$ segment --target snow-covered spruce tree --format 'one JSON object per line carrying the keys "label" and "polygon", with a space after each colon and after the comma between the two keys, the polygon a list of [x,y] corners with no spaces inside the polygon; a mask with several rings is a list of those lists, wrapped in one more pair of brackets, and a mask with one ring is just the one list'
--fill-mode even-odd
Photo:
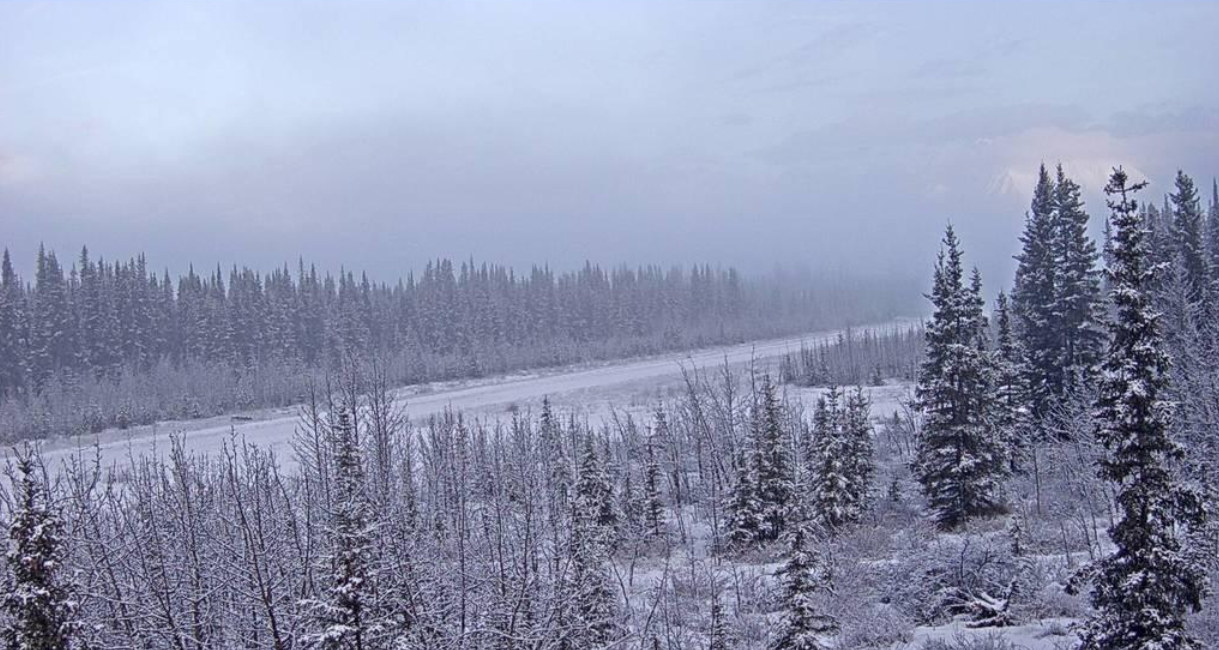
{"label": "snow-covered spruce tree", "polygon": [[753,425],[756,451],[753,457],[753,476],[755,495],[760,511],[759,542],[778,540],[784,531],[794,491],[794,473],[782,420],[782,408],[777,394],[777,390],[769,375],[763,375],[753,418]]}
{"label": "snow-covered spruce tree", "polygon": [[1175,179],[1175,191],[1169,195],[1172,205],[1171,235],[1174,249],[1176,271],[1182,274],[1182,280],[1187,288],[1190,301],[1196,304],[1203,304],[1208,296],[1208,286],[1210,279],[1210,272],[1204,234],[1205,223],[1198,194],[1192,179],[1179,170]]}
{"label": "snow-covered spruce tree", "polygon": [[858,521],[868,509],[872,498],[875,469],[873,431],[871,420],[871,402],[859,387],[854,392],[847,397],[843,422],[844,435],[848,442],[848,452],[851,481],[851,520]]}
{"label": "snow-covered spruce tree", "polygon": [[1058,335],[1061,356],[1059,360],[1064,376],[1064,390],[1081,380],[1086,380],[1095,369],[1104,346],[1103,303],[1100,288],[1099,254],[1095,243],[1087,233],[1089,217],[1080,196],[1080,186],[1067,177],[1061,164],[1057,165],[1054,193],[1054,238],[1056,267],[1054,300],[1052,313]]}
{"label": "snow-covered spruce tree", "polygon": [[1026,385],[1027,374],[1024,368],[1024,354],[1019,342],[1013,333],[1009,301],[1005,293],[1001,291],[997,297],[994,310],[995,336],[994,357],[995,425],[1005,441],[1012,471],[1023,471],[1026,458],[1030,456],[1035,441],[1031,439],[1034,432],[1028,421],[1028,397]]}
{"label": "snow-covered spruce tree", "polygon": [[871,480],[874,470],[868,399],[859,391],[844,400],[837,389],[832,389],[819,399],[814,412],[812,438],[809,451],[809,493],[810,505],[814,518],[831,531],[845,525],[858,522],[866,510],[871,489]]}
{"label": "snow-covered spruce tree", "polygon": [[1018,325],[1016,331],[1027,357],[1026,368],[1032,411],[1036,418],[1041,418],[1050,410],[1054,396],[1060,391],[1063,381],[1060,333],[1057,329],[1056,302],[1056,285],[1058,271],[1054,184],[1043,163],[1040,168],[1030,212],[1026,218],[1025,230],[1021,237],[1022,251],[1017,257],[1018,262],[1012,299]]}
{"label": "snow-covered spruce tree", "polygon": [[585,442],[578,474],[569,548],[570,574],[567,587],[569,600],[564,606],[568,628],[564,637],[562,648],[600,648],[610,645],[618,634],[618,607],[608,568],[611,539],[615,522],[606,520],[606,503],[612,500],[611,488],[590,435]]}
{"label": "snow-covered spruce tree", "polygon": [[1207,244],[1211,275],[1212,308],[1216,311],[1216,315],[1219,315],[1219,180],[1213,179],[1211,204],[1209,208]]}
{"label": "snow-covered spruce tree", "polygon": [[1185,633],[1184,621],[1187,610],[1198,610],[1206,593],[1205,572],[1183,547],[1182,534],[1203,524],[1206,512],[1198,495],[1174,480],[1171,467],[1182,457],[1182,451],[1167,435],[1172,406],[1162,398],[1168,383],[1169,358],[1163,351],[1157,315],[1152,308],[1149,288],[1155,267],[1148,258],[1147,229],[1138,214],[1133,196],[1145,183],[1129,184],[1126,173],[1120,167],[1113,172],[1106,187],[1115,230],[1111,252],[1112,266],[1108,269],[1117,315],[1110,327],[1111,342],[1102,368],[1096,416],[1096,436],[1107,451],[1100,464],[1100,476],[1116,484],[1119,519],[1109,532],[1117,551],[1092,566],[1092,601],[1096,611],[1081,632],[1084,650],[1173,650],[1201,647]]}
{"label": "snow-covered spruce tree", "polygon": [[9,547],[6,558],[10,574],[5,582],[9,592],[0,601],[9,621],[2,634],[4,647],[13,650],[65,650],[73,646],[75,605],[62,575],[66,553],[63,525],[50,500],[38,462],[30,450],[19,452],[15,465],[13,518],[9,526]]}
{"label": "snow-covered spruce tree", "polygon": [[[660,484],[662,479],[659,464],[656,456],[654,435],[649,435],[645,442],[645,452],[643,474],[643,516],[646,529],[649,535],[659,537],[663,532],[665,524],[664,505]],[[664,413],[658,410],[657,417],[662,418]]]}
{"label": "snow-covered spruce tree", "polygon": [[558,547],[566,534],[572,503],[573,480],[570,457],[564,444],[562,427],[555,415],[549,397],[544,397],[538,424],[538,432],[546,499],[547,523],[553,544]]}
{"label": "snow-covered spruce tree", "polygon": [[735,478],[730,495],[728,507],[729,515],[727,524],[729,547],[739,550],[758,542],[762,523],[762,516],[752,472],[754,450],[741,450],[735,461]]}
{"label": "snow-covered spruce tree", "polygon": [[26,342],[23,330],[24,317],[23,308],[24,299],[21,283],[12,265],[9,253],[6,248],[0,260],[0,400],[21,392],[25,378],[25,352]]}
{"label": "snow-covered spruce tree", "polygon": [[329,558],[329,578],[322,597],[308,603],[313,611],[317,629],[306,638],[306,646],[325,650],[361,650],[378,647],[375,640],[381,630],[375,623],[370,600],[373,589],[371,570],[373,530],[365,489],[359,439],[347,407],[343,406],[338,409],[333,427],[334,499],[329,516],[329,533],[331,548]]}
{"label": "snow-covered spruce tree", "polygon": [[708,645],[708,650],[728,650],[732,647],[731,636],[720,592],[717,588],[712,597],[710,617],[710,625]]}
{"label": "snow-covered spruce tree", "polygon": [[831,387],[826,393],[818,398],[813,415],[813,423],[807,456],[810,509],[816,518],[831,530],[846,523],[849,517],[850,501],[847,462],[847,441],[842,431],[840,407],[840,393],[836,387]]}
{"label": "snow-covered spruce tree", "polygon": [[593,435],[589,434],[584,437],[584,446],[581,455],[574,507],[577,516],[589,516],[607,550],[612,550],[617,540],[617,533],[621,518],[616,506],[613,484],[597,451]]}
{"label": "snow-covered spruce tree", "polygon": [[818,541],[815,526],[804,517],[797,517],[785,535],[788,541],[788,555],[785,565],[780,571],[783,584],[783,615],[778,636],[770,646],[771,650],[822,650],[831,647],[828,637],[838,630],[837,622],[820,608],[817,602],[817,595],[831,588],[828,564],[822,552],[816,546]]}
{"label": "snow-covered spruce tree", "polygon": [[1008,460],[1002,439],[995,430],[992,360],[986,348],[986,336],[979,279],[976,270],[969,286],[965,285],[959,243],[953,229],[949,225],[936,264],[931,299],[935,311],[925,333],[927,350],[916,390],[916,403],[924,415],[912,469],[929,500],[937,521],[942,528],[955,528],[971,518],[994,514],[1002,511],[1001,487],[1008,468]]}

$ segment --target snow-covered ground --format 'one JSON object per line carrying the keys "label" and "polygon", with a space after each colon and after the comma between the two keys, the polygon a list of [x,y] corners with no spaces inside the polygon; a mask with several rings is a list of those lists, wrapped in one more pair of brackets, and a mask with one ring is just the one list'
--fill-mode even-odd
{"label": "snow-covered ground", "polygon": [[[414,386],[400,390],[397,395],[412,420],[419,421],[452,408],[477,417],[497,417],[514,408],[536,408],[546,396],[560,408],[584,411],[593,421],[614,409],[647,404],[681,388],[683,369],[743,364],[755,361],[759,367],[777,371],[777,358],[802,346],[836,338],[843,330],[829,330],[797,336],[648,357],[482,379],[477,381],[447,382]],[[297,425],[296,409],[288,408],[248,412],[203,420],[163,422],[122,431],[114,430],[43,443],[43,458],[50,470],[59,466],[61,461],[79,453],[91,460],[96,452],[104,466],[127,463],[132,458],[166,453],[169,436],[182,436],[189,451],[205,453],[219,448],[228,440],[239,440],[278,450],[285,465],[290,463],[289,444]],[[854,328],[854,332],[888,330],[909,324],[905,320]],[[893,409],[876,404],[874,414],[889,414]]]}
{"label": "snow-covered ground", "polygon": [[919,627],[915,629],[911,642],[895,650],[913,650],[921,648],[930,641],[948,641],[981,640],[990,637],[1002,639],[1019,650],[1060,650],[1073,647],[1079,640],[1069,629],[1074,622],[1068,619],[1047,619],[1029,624],[1004,628],[971,628],[959,622],[933,627]]}

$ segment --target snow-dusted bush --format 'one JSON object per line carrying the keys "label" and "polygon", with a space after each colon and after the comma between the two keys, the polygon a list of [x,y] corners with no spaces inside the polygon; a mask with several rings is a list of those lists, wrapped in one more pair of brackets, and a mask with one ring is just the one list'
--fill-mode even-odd
{"label": "snow-dusted bush", "polygon": [[1014,644],[998,633],[992,633],[982,637],[973,637],[957,636],[950,640],[938,639],[930,640],[921,645],[921,650],[1024,650],[1019,646]]}
{"label": "snow-dusted bush", "polygon": [[914,623],[894,607],[883,604],[873,604],[839,616],[841,630],[837,640],[837,647],[843,650],[885,648],[907,643],[911,640]]}

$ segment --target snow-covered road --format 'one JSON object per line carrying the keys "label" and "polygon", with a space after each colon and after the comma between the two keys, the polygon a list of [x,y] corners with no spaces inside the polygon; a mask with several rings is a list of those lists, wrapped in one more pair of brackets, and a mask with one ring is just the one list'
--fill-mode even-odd
{"label": "snow-covered road", "polygon": [[[785,338],[592,365],[554,369],[541,373],[505,376],[470,382],[454,382],[405,388],[397,393],[411,419],[417,422],[448,408],[481,415],[504,413],[509,406],[528,407],[548,396],[561,407],[595,409],[595,403],[610,401],[624,403],[630,399],[653,394],[666,383],[679,381],[682,368],[719,366],[772,359],[806,345],[835,338],[842,330],[832,330]],[[295,409],[279,409],[242,414],[250,420],[229,416],[192,421],[176,421],[46,443],[42,451],[49,470],[59,465],[60,461],[80,452],[91,460],[96,450],[104,465],[127,462],[133,457],[166,452],[169,435],[181,435],[191,451],[204,452],[217,449],[232,438],[278,449],[282,460],[287,461],[288,445],[298,424]],[[905,320],[855,328],[855,331],[890,329],[907,325]]]}

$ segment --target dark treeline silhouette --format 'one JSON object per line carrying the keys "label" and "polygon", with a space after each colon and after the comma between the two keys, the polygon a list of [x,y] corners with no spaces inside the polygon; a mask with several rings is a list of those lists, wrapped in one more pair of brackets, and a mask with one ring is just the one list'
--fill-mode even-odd
{"label": "dark treeline silhouette", "polygon": [[0,278],[0,422],[8,423],[8,436],[24,437],[121,427],[167,417],[198,417],[240,408],[281,405],[301,399],[303,374],[332,367],[344,357],[382,358],[398,383],[477,376],[523,368],[650,353],[890,317],[903,309],[901,292],[849,281],[781,276],[745,280],[735,269],[659,267],[605,269],[589,263],[579,270],[561,273],[540,266],[521,276],[505,266],[440,260],[390,285],[346,270],[330,276],[300,262],[295,273],[284,267],[265,275],[245,267],[199,275],[193,269],[177,279],[149,272],[143,255],[124,262],[93,261],[86,248],[68,269],[51,251],[39,250],[33,283],[22,282],[5,251]]}

